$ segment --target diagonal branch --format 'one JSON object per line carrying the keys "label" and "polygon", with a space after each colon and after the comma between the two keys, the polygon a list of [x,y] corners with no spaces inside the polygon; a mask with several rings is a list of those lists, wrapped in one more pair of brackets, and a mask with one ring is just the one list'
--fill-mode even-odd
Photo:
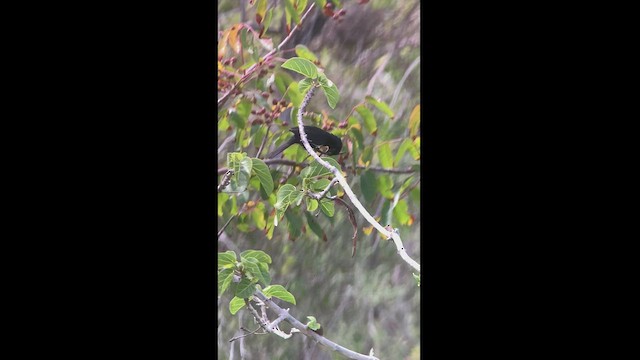
{"label": "diagonal branch", "polygon": [[407,254],[400,237],[397,231],[394,231],[388,224],[389,230],[384,227],[375,220],[361,203],[353,192],[345,179],[339,170],[319,157],[310,145],[307,138],[304,128],[302,115],[315,91],[316,87],[312,85],[308,90],[300,106],[297,116],[300,137],[303,145],[309,154],[317,161],[332,172],[333,175],[337,178],[347,195],[366,220],[380,232],[394,241],[398,252],[402,259],[406,262],[420,274],[420,265]]}
{"label": "diagonal branch", "polygon": [[[277,320],[281,318],[291,324],[293,328],[290,333],[294,333],[294,329],[308,337],[322,345],[350,359],[363,360],[379,360],[378,358],[358,353],[342,346],[309,329],[307,326],[291,315],[289,314],[288,310],[283,309],[270,299],[265,296],[259,289],[253,294],[268,306],[268,308],[274,311],[278,316]],[[269,323],[260,317],[254,308],[252,312],[266,331],[269,331]],[[282,334],[276,334],[280,336]],[[291,334],[286,335],[291,336]]]}

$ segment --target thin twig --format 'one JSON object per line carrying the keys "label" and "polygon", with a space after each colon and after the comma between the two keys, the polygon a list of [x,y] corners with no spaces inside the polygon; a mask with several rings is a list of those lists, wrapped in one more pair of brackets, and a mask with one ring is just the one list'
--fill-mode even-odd
{"label": "thin twig", "polygon": [[[355,169],[365,169],[377,172],[391,173],[400,174],[409,174],[417,171],[412,168],[393,169],[371,166],[357,165]],[[282,159],[265,159],[264,162],[268,165],[284,165],[303,168],[307,167],[310,163],[302,162],[297,162],[292,160]],[[229,168],[224,167],[218,169],[218,175],[224,174]],[[344,169],[353,169],[353,165],[346,165]]]}

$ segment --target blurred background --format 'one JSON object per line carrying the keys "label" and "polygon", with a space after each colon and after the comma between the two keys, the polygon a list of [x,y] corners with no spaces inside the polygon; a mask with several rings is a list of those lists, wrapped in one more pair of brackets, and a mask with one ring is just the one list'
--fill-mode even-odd
{"label": "blurred background", "polygon": [[[261,249],[272,257],[270,271],[272,283],[284,285],[296,298],[297,305],[275,300],[282,308],[291,308],[290,313],[305,324],[307,316],[315,316],[327,338],[354,351],[367,354],[372,347],[380,359],[418,359],[420,348],[420,293],[410,267],[398,256],[394,243],[381,238],[376,231],[365,231],[368,223],[357,213],[358,243],[356,256],[351,255],[353,229],[344,210],[337,206],[334,217],[320,215],[314,219],[326,235],[324,240],[311,231],[299,231],[292,237],[289,219],[312,216],[300,208],[286,210],[292,214],[274,229],[270,240],[262,229],[242,226],[242,221],[233,221],[218,240],[219,251],[233,250],[239,253],[248,249]],[[364,144],[372,148],[374,154],[382,141],[389,143],[395,156],[401,141],[409,137],[409,116],[420,102],[420,1],[344,0],[333,6],[334,13],[344,10],[341,16],[327,16],[326,9],[316,6],[280,56],[284,59],[295,56],[294,46],[302,44],[316,55],[327,76],[334,81],[340,92],[340,101],[335,109],[329,109],[323,96],[315,96],[309,107],[312,112],[330,112],[329,118],[338,123],[348,117],[353,108],[369,95],[387,104],[394,113],[393,119],[387,118],[374,111],[378,125],[378,134],[364,133]],[[413,167],[416,171],[396,174],[364,170],[348,173],[347,180],[356,194],[373,215],[398,228],[408,254],[420,264],[420,188],[419,156],[410,156],[408,152],[394,163],[395,168]],[[344,359],[340,355],[323,348],[298,333],[286,341],[272,334],[253,334],[230,343],[229,339],[244,333],[239,327],[254,330],[259,326],[245,309],[232,316],[227,305],[233,296],[227,292],[218,298],[218,358],[226,359]],[[249,0],[218,0],[218,34],[236,24],[245,23],[257,30],[255,3]],[[285,0],[266,1],[274,16],[264,37],[271,38],[276,46],[287,34],[285,11]],[[394,193],[403,190],[403,213],[392,209],[394,200],[380,191],[373,195],[363,193],[362,177],[374,182],[374,186]],[[244,151],[255,157],[256,145],[230,143],[219,152],[219,168],[226,166],[226,152]],[[234,209],[219,208],[218,227],[226,223]],[[291,169],[284,166],[271,167],[274,183]],[[235,211],[251,199],[248,194],[233,196]],[[231,128],[219,129],[218,142],[222,143],[237,131]],[[281,123],[284,113],[273,127],[285,132],[291,123]],[[380,166],[380,160],[374,155],[368,166]],[[281,322],[280,328],[289,333],[289,323]],[[265,214],[272,206],[266,204]]]}

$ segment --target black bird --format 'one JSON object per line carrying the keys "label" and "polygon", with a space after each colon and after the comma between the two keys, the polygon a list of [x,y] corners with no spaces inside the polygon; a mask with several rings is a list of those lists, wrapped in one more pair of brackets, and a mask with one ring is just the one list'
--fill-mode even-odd
{"label": "black bird", "polygon": [[[306,126],[305,124],[304,128],[307,135],[307,138],[311,147],[323,154],[328,155],[336,155],[342,150],[342,143],[339,137],[314,126]],[[298,127],[294,127],[289,130],[295,135],[265,157],[268,158],[266,159],[275,157],[291,145],[296,144],[303,146],[300,137]]]}

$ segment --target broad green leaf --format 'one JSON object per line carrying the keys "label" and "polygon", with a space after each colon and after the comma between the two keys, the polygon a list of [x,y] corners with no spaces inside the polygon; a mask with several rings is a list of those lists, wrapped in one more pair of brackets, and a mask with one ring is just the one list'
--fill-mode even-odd
{"label": "broad green leaf", "polygon": [[349,130],[350,138],[355,139],[355,143],[357,144],[359,149],[365,148],[364,147],[364,139],[362,133],[359,129],[355,127],[351,127]]}
{"label": "broad green leaf", "polygon": [[403,225],[407,225],[410,219],[410,216],[408,212],[408,206],[405,200],[403,199],[399,200],[395,207],[393,209],[393,213],[394,217],[399,223]]}
{"label": "broad green leaf", "polygon": [[377,193],[376,179],[374,173],[366,169],[360,176],[360,187],[366,201],[369,203],[374,200]]}
{"label": "broad green leaf", "polygon": [[314,216],[309,213],[310,212],[305,212],[305,216],[307,221],[308,226],[317,237],[321,240],[323,239],[324,232],[322,228],[315,219]]}
{"label": "broad green leaf", "polygon": [[374,135],[377,131],[377,124],[373,116],[373,113],[364,105],[360,105],[355,108],[358,113],[362,118],[365,126],[369,132],[369,133]]}
{"label": "broad green leaf", "polygon": [[269,272],[268,266],[266,263],[262,262],[261,261],[258,265],[260,269],[262,275],[263,283],[266,286],[270,285],[271,282],[271,278]]}
{"label": "broad green leaf", "polygon": [[258,259],[254,258],[249,258],[243,257],[241,261],[244,267],[244,273],[246,277],[254,283],[258,280],[264,284],[264,280],[262,276],[262,273],[259,267],[259,263]]}
{"label": "broad green leaf", "polygon": [[[301,178],[318,178],[323,176],[332,175],[331,171],[323,166],[318,161],[314,160],[311,164],[301,171]],[[322,159],[339,170],[342,171],[340,166],[335,159],[329,157],[325,157]]]}
{"label": "broad green leaf", "polygon": [[218,268],[227,268],[235,266],[235,265],[237,261],[236,253],[234,251],[228,250],[230,251],[223,252],[219,252],[218,255]]}
{"label": "broad green leaf", "polygon": [[293,5],[294,0],[284,0],[287,25],[289,25],[292,30],[293,26],[293,23],[292,25],[291,21],[292,19],[294,24],[299,24],[300,22],[300,16],[295,9]]}
{"label": "broad green leaf", "polygon": [[318,208],[318,201],[315,199],[313,199],[307,198],[307,211],[313,212],[314,211]]}
{"label": "broad green leaf", "polygon": [[225,214],[224,213],[223,208],[230,196],[228,194],[224,193],[220,192],[222,193],[218,193],[218,216],[221,217]]}
{"label": "broad green leaf", "polygon": [[365,100],[373,105],[379,110],[388,116],[392,119],[394,118],[394,114],[393,112],[385,102],[376,99],[370,96],[366,96]]}
{"label": "broad green leaf", "polygon": [[307,0],[297,0],[296,8],[299,16],[300,15],[301,16],[305,10],[307,4]]}
{"label": "broad green leaf", "polygon": [[258,260],[259,262],[263,262],[268,264],[272,264],[272,260],[270,256],[263,251],[259,250],[246,250],[241,253],[241,257],[248,258],[254,258]]}
{"label": "broad green leaf", "polygon": [[227,164],[228,168],[234,170],[234,173],[231,177],[229,185],[222,191],[226,192],[238,193],[244,191],[248,186],[252,168],[252,160],[243,153],[227,153]]}
{"label": "broad green leaf", "polygon": [[301,80],[300,80],[298,84],[298,90],[300,94],[306,94],[306,93],[308,90],[313,84],[313,80],[309,78],[305,78]]}
{"label": "broad green leaf", "polygon": [[255,291],[256,287],[255,288],[255,283],[251,282],[248,278],[243,277],[239,283],[237,285],[234,295],[241,298],[247,298],[252,295]]}
{"label": "broad green leaf", "polygon": [[[291,82],[288,87],[286,91],[286,96],[289,100],[296,108],[299,107],[304,97],[304,95],[300,92],[298,83],[296,82]],[[293,117],[293,111],[292,113],[292,119]]]}
{"label": "broad green leaf", "polygon": [[267,165],[260,159],[256,158],[252,158],[252,169],[253,173],[257,176],[260,181],[261,186],[262,186],[267,194],[269,194],[273,191],[274,185],[272,177],[269,169]]}
{"label": "broad green leaf", "polygon": [[236,296],[230,301],[229,305],[229,309],[231,314],[234,315],[243,307],[246,305],[244,299]]}
{"label": "broad green leaf", "polygon": [[308,49],[305,45],[299,44],[295,46],[295,50],[296,54],[300,57],[308,60],[312,62],[318,61],[318,59],[316,55]]}
{"label": "broad green leaf", "polygon": [[321,200],[320,203],[320,208],[323,213],[329,217],[333,217],[335,210],[334,204],[332,200]]}
{"label": "broad green leaf", "polygon": [[393,182],[388,174],[384,174],[377,177],[377,182],[378,190],[381,194],[383,196],[388,199],[393,199],[394,195],[393,191],[392,190],[393,186]]}
{"label": "broad green leaf", "polygon": [[221,296],[229,286],[233,278],[233,272],[234,270],[230,268],[226,268],[218,272],[218,296]]}
{"label": "broad green leaf", "polygon": [[322,88],[328,103],[331,108],[335,109],[340,97],[339,92],[337,88],[333,82],[329,79],[328,79],[324,73],[318,73],[318,80]]}
{"label": "broad green leaf", "polygon": [[268,298],[275,297],[293,304],[295,305],[296,303],[295,297],[281,285],[272,285],[264,288],[263,292]]}
{"label": "broad green leaf", "polygon": [[273,14],[273,7],[266,12],[266,15],[263,24],[263,28],[262,33],[265,34],[269,28],[272,20]]}
{"label": "broad green leaf", "polygon": [[291,70],[303,75],[304,76],[309,78],[314,79],[318,77],[318,73],[317,68],[311,61],[299,57],[295,57],[289,59],[284,63],[280,67]]}
{"label": "broad green leaf", "polygon": [[420,106],[419,104],[415,106],[410,115],[409,121],[409,125],[410,135],[412,139],[418,134],[420,122]]}
{"label": "broad green leaf", "polygon": [[391,150],[390,145],[388,142],[384,142],[378,149],[378,156],[381,164],[383,168],[385,168],[389,169],[393,168],[393,159]]}
{"label": "broad green leaf", "polygon": [[300,237],[302,233],[302,222],[299,214],[294,214],[290,211],[285,213],[285,216],[287,220],[287,227],[289,239],[294,240]]}
{"label": "broad green leaf", "polygon": [[276,216],[274,221],[274,225],[277,226],[279,219],[281,219],[286,210],[293,200],[297,198],[299,192],[293,185],[289,184],[285,184],[279,188],[277,195],[277,201],[274,206],[276,209]]}
{"label": "broad green leaf", "polygon": [[406,151],[414,146],[413,142],[408,138],[405,138],[397,150],[394,163],[399,165],[402,158]]}
{"label": "broad green leaf", "polygon": [[316,192],[319,192],[324,191],[325,188],[330,184],[330,180],[325,178],[314,181],[312,181],[311,184],[311,189]]}
{"label": "broad green leaf", "polygon": [[275,73],[275,75],[274,82],[278,90],[281,94],[285,93],[289,85],[289,84],[293,82],[293,78],[286,72],[282,71],[279,71]]}

